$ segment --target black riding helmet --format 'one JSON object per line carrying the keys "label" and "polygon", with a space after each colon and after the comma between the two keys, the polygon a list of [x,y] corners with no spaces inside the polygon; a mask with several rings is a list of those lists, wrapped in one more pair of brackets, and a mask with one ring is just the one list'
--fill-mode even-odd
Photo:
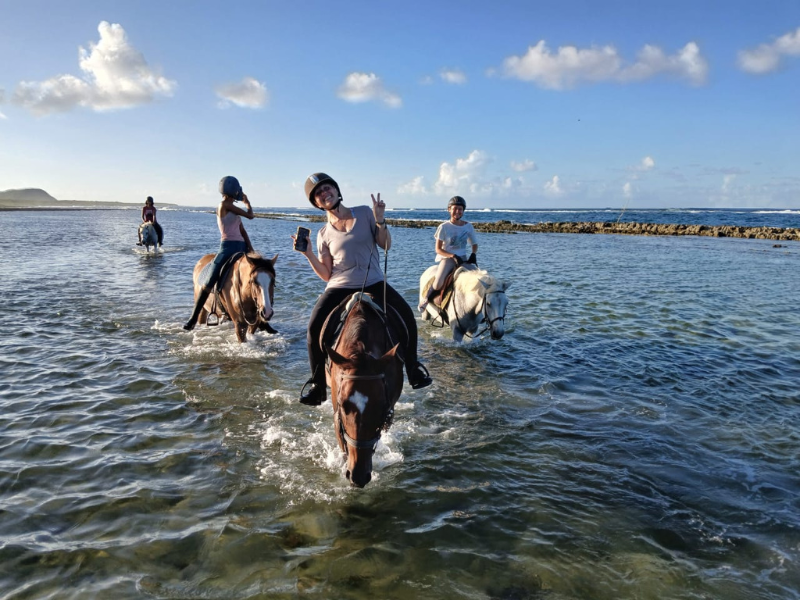
{"label": "black riding helmet", "polygon": [[448,205],[448,209],[452,206],[456,205],[466,209],[466,202],[463,197],[459,196],[454,196],[449,200]]}
{"label": "black riding helmet", "polygon": [[[333,178],[326,174],[320,172],[310,175],[306,180],[304,188],[306,196],[311,204],[316,208],[321,210],[325,210],[317,205],[314,199],[314,195],[317,188],[324,183],[329,183],[334,186],[335,186],[339,195],[339,202],[342,202],[341,192],[338,183]],[[335,210],[338,204],[332,208]]]}
{"label": "black riding helmet", "polygon": [[242,188],[238,181],[238,179],[232,176],[225,176],[220,180],[219,187],[219,191],[221,194],[240,201],[242,197]]}

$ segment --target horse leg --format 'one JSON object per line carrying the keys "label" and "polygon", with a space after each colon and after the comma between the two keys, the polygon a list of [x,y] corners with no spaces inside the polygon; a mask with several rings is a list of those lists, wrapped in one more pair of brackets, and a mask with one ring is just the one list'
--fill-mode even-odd
{"label": "horse leg", "polygon": [[236,322],[235,324],[236,336],[239,343],[244,343],[246,340],[247,327],[245,323]]}

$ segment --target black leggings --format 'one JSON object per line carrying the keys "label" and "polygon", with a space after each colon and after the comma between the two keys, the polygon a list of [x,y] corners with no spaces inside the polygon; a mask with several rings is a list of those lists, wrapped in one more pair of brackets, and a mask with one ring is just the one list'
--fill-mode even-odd
{"label": "black leggings", "polygon": [[[312,311],[307,330],[307,343],[310,367],[313,381],[319,385],[325,385],[325,352],[320,348],[319,339],[322,328],[329,313],[351,294],[361,289],[359,288],[328,288],[319,297]],[[413,311],[400,294],[387,284],[386,289],[386,298],[387,304],[395,309],[401,317],[408,332],[408,342],[404,357],[407,373],[417,365],[417,349],[418,337],[416,320]],[[383,298],[384,282],[378,283],[365,287],[364,291],[372,295],[378,305],[383,306]]]}

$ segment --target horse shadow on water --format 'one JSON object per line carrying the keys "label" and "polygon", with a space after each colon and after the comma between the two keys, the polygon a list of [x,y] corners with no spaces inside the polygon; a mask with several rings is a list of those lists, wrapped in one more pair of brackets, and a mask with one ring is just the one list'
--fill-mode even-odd
{"label": "horse shadow on water", "polygon": [[[489,331],[491,338],[495,340],[501,339],[505,332],[505,320],[508,303],[506,292],[510,284],[498,279],[474,265],[464,265],[455,270],[450,281],[446,281],[441,294],[428,303],[420,318],[442,328],[449,323],[455,343],[461,343],[465,337],[472,338],[479,337],[484,331]],[[435,277],[437,266],[434,265],[425,270],[420,279],[420,305],[427,297],[427,293]],[[485,325],[485,329],[478,333],[480,325]]]}
{"label": "horse shadow on water", "polygon": [[[266,259],[256,253],[240,253],[231,257],[224,267],[214,291],[209,296],[198,318],[198,324],[218,325],[224,316],[233,322],[238,342],[245,343],[248,332],[251,336],[257,331],[276,333],[269,322],[274,314],[273,304],[276,275],[274,265],[277,259],[277,254],[271,259]],[[195,264],[193,275],[195,301],[204,287],[215,254],[206,254]]]}

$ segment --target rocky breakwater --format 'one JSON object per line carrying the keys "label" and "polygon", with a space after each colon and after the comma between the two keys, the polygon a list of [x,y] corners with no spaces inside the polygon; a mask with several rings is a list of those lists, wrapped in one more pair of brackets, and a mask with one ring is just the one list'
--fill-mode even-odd
{"label": "rocky breakwater", "polygon": [[[671,236],[702,236],[724,238],[765,239],[787,241],[800,241],[800,228],[749,227],[728,225],[711,226],[703,225],[661,224],[630,222],[542,222],[535,224],[526,224],[503,220],[492,222],[472,222],[476,231],[492,233],[559,233],[592,234],[648,235]],[[400,219],[386,218],[387,223],[391,226],[413,228],[436,228],[441,221]],[[287,219],[286,215],[270,213],[256,213],[256,217],[266,218]],[[319,215],[311,215],[305,220],[313,222],[324,222],[326,217]]]}

